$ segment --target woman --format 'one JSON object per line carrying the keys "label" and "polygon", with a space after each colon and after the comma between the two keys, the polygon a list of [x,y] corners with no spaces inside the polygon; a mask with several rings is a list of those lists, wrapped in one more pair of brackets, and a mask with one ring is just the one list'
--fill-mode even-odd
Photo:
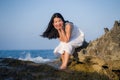
{"label": "woman", "polygon": [[63,17],[60,13],[54,13],[53,16],[52,16],[47,28],[45,31],[42,36],[49,39],[58,38],[60,40],[60,44],[54,49],[54,53],[57,54],[61,54],[62,63],[60,67],[60,69],[65,69],[67,68],[67,64],[69,60],[70,55],[72,55],[75,49],[76,48],[80,46],[82,46],[82,45],[84,41],[84,33],[77,27],[72,23],[68,21],[65,21]]}

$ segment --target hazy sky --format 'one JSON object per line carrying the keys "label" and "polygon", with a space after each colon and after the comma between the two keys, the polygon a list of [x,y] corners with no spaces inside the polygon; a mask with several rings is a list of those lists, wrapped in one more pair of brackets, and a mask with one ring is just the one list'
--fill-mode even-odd
{"label": "hazy sky", "polygon": [[13,49],[11,50],[18,49],[53,49],[58,45],[59,41],[60,40],[49,40],[45,38],[40,37],[39,35],[43,34],[42,33],[46,28],[51,17],[53,13],[58,12],[62,14],[66,21],[67,20],[68,20],[72,22],[76,25],[81,28],[81,30],[85,33],[85,37],[88,42],[94,40],[104,34],[104,27],[108,27],[110,29],[112,28],[115,20],[120,20],[120,0],[0,0],[0,50],[8,50]]}

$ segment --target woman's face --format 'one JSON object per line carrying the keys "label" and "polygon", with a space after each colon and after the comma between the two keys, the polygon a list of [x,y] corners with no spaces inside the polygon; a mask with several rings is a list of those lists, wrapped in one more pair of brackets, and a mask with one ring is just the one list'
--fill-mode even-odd
{"label": "woman's face", "polygon": [[56,18],[58,17],[54,18],[53,23],[53,25],[57,30],[62,28],[63,26],[63,22],[61,18]]}

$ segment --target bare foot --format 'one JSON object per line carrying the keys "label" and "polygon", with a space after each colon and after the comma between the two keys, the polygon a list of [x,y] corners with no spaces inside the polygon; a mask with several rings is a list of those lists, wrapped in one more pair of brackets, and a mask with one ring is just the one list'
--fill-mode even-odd
{"label": "bare foot", "polygon": [[64,70],[68,67],[66,66],[61,65],[60,70]]}

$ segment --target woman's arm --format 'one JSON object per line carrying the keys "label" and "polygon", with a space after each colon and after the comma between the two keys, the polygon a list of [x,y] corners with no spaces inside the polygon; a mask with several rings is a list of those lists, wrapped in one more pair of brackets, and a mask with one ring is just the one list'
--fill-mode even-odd
{"label": "woman's arm", "polygon": [[62,28],[58,30],[59,35],[59,37],[60,35],[59,40],[67,43],[68,42],[69,42],[71,36],[72,24],[68,23],[67,23],[65,27],[65,30]]}

